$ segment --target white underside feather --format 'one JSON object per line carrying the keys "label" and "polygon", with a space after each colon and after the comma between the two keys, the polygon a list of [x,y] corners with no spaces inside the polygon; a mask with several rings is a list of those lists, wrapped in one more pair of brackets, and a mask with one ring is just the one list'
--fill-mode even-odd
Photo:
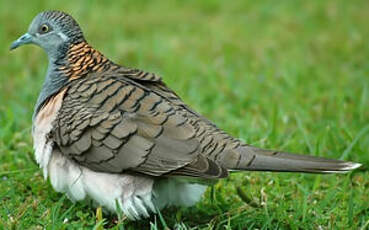
{"label": "white underside feather", "polygon": [[85,167],[78,165],[64,156],[58,151],[49,151],[52,146],[50,143],[50,147],[44,146],[43,148],[45,155],[38,156],[38,161],[45,174],[48,174],[53,188],[58,192],[66,193],[69,199],[73,201],[79,201],[89,197],[93,199],[98,204],[113,212],[120,210],[130,219],[139,219],[143,217],[148,217],[150,212],[155,213],[157,208],[161,209],[167,206],[191,206],[198,202],[206,189],[205,185],[196,184],[183,182],[175,179],[168,179],[155,180],[151,177],[139,176],[135,176],[128,174],[112,174],[93,171]]}

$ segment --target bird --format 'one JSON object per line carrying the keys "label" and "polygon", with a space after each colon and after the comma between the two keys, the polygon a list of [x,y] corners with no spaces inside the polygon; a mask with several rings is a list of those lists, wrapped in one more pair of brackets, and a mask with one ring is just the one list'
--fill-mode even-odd
{"label": "bird", "polygon": [[168,206],[192,206],[200,200],[208,185],[228,176],[233,171],[259,171],[321,173],[344,173],[360,167],[359,163],[265,149],[247,144],[227,133],[183,102],[181,98],[165,84],[163,79],[157,74],[117,64],[92,47],[86,40],[80,26],[72,16],[64,12],[56,10],[47,10],[36,15],[29,26],[28,31],[11,44],[10,51],[26,44],[34,44],[42,48],[48,56],[48,66],[45,79],[34,109],[32,120],[32,133],[35,158],[42,171],[45,180],[49,179],[54,190],[66,194],[68,198],[74,202],[90,198],[97,204],[112,212],[121,212],[129,218],[135,220],[145,218]]}

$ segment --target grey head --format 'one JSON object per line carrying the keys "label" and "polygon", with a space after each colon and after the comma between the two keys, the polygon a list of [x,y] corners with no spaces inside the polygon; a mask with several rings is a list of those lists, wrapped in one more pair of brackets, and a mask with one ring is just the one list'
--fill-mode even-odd
{"label": "grey head", "polygon": [[11,44],[10,51],[26,44],[34,44],[42,48],[48,54],[49,64],[44,83],[36,104],[33,118],[35,117],[43,103],[51,96],[56,93],[68,83],[68,79],[62,72],[58,71],[58,66],[62,65],[66,63],[66,55],[70,46],[85,41],[82,31],[76,21],[68,14],[60,11],[46,11],[38,14],[32,21],[27,32]]}
{"label": "grey head", "polygon": [[43,48],[51,59],[56,59],[60,58],[59,55],[63,55],[68,45],[84,41],[85,40],[82,32],[78,24],[71,16],[66,13],[59,11],[45,11],[38,14],[32,21],[29,27],[27,32],[18,39],[11,44],[10,50],[16,49],[18,47],[27,44],[35,44]]}

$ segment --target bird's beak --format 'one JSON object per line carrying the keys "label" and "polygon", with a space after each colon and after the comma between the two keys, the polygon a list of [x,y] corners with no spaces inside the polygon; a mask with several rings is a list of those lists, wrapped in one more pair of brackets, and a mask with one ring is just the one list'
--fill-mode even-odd
{"label": "bird's beak", "polygon": [[23,35],[11,44],[10,49],[11,50],[13,50],[20,46],[25,45],[23,44],[28,44],[32,42],[32,38],[34,37],[28,33],[26,33]]}

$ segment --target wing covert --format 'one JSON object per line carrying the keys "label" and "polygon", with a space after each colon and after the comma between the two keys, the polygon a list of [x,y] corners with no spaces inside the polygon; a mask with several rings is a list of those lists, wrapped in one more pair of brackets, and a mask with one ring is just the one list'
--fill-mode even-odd
{"label": "wing covert", "polygon": [[[53,138],[61,152],[81,164],[93,170],[114,173],[120,173],[126,171],[132,171],[154,176],[169,175],[191,175],[187,172],[198,171],[192,176],[215,177],[225,174],[223,168],[211,160],[199,155],[201,150],[199,141],[196,137],[196,130],[191,123],[164,98],[148,89],[114,77],[99,77],[89,76],[89,78],[81,79],[70,85],[54,125]],[[204,167],[200,171],[199,166]],[[208,172],[206,167],[211,168]]]}

